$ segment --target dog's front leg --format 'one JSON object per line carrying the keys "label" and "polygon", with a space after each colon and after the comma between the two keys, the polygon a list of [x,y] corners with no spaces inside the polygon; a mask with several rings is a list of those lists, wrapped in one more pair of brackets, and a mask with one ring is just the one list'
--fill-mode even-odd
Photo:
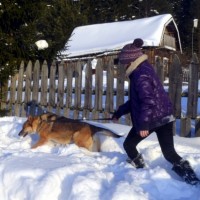
{"label": "dog's front leg", "polygon": [[39,141],[32,146],[31,149],[34,149],[38,147],[38,146],[42,146],[43,145],[47,142],[47,138],[40,138]]}

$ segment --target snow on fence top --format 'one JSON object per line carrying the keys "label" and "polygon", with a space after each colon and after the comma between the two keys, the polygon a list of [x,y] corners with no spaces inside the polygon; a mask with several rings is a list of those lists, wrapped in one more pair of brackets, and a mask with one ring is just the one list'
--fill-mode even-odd
{"label": "snow on fence top", "polygon": [[171,23],[175,31],[176,37],[177,38],[180,50],[181,50],[181,46],[180,42],[179,33],[175,22],[170,14],[162,14],[164,15],[159,15],[152,17],[126,21],[98,24],[82,26],[75,28],[72,33],[71,36],[66,44],[65,49],[62,53],[63,58],[69,58],[88,55],[114,51],[119,50],[126,44],[131,43],[134,39],[139,37],[144,40],[144,46],[149,47],[147,46],[155,47],[160,46],[163,39],[163,35],[165,31],[166,26],[170,25]]}

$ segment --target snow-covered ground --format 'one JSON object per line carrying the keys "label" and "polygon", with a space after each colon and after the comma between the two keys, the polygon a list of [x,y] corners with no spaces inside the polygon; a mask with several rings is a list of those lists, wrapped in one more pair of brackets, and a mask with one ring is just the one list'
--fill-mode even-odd
{"label": "snow-covered ground", "polygon": [[[171,164],[166,161],[163,157],[155,135],[154,133],[142,142],[139,146],[139,150],[143,154],[147,165],[147,169],[135,169],[125,161],[127,157],[123,149],[123,142],[127,133],[131,127],[110,122],[104,124],[96,123],[101,126],[105,126],[124,136],[118,139],[108,138],[104,138],[102,146],[102,152],[90,152],[84,149],[79,148],[73,144],[55,147],[46,145],[34,150],[30,149],[31,144],[37,140],[37,135],[28,136],[24,138],[20,138],[18,134],[26,118],[12,117],[4,117],[0,119],[0,132],[1,136],[0,145],[0,199],[5,200],[170,200],[200,200],[200,187],[192,186],[185,183],[171,170]],[[197,174],[200,178],[200,138],[182,138],[175,135],[175,146],[180,155],[189,160]]]}

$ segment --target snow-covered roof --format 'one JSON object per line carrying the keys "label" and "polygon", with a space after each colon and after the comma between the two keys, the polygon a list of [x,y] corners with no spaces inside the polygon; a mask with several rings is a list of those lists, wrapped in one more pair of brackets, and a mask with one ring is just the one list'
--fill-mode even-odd
{"label": "snow-covered roof", "polygon": [[66,50],[62,52],[62,56],[64,56],[67,58],[82,56],[101,53],[105,52],[109,52],[119,50],[125,45],[129,43],[132,43],[134,39],[139,37],[144,40],[144,46],[149,47],[147,46],[156,47],[160,46],[166,26],[168,26],[171,22],[175,28],[179,46],[180,51],[181,47],[178,29],[174,20],[171,14],[162,14],[164,15],[159,15],[152,17],[126,21],[98,24],[82,26],[78,27],[74,29],[69,40],[66,45]]}

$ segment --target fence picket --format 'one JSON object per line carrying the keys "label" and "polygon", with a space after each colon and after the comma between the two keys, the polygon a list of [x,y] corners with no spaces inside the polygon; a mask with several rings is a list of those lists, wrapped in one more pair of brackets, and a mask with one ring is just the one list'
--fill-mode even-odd
{"label": "fence picket", "polygon": [[194,54],[191,62],[189,68],[190,71],[189,76],[188,93],[187,110],[187,117],[189,117],[193,119],[197,117],[198,93],[198,80],[199,64],[198,59],[196,55],[197,54]]}
{"label": "fence picket", "polygon": [[41,107],[38,107],[37,114],[41,114],[42,112],[42,110],[46,110],[47,108],[47,103],[48,87],[48,69],[47,62],[45,61],[42,66],[41,71],[41,96],[40,94],[41,98]]}
{"label": "fence picket", "polygon": [[113,95],[114,81],[114,77],[113,60],[111,56],[111,59],[106,59],[107,61],[106,65],[107,64],[106,68],[107,70],[106,83],[107,81],[106,90],[106,95],[105,106],[104,117],[108,117],[110,116],[110,112],[113,112],[113,104],[114,106],[113,99]]}
{"label": "fence picket", "polygon": [[93,119],[98,118],[99,114],[102,110],[102,105],[103,89],[102,87],[103,83],[103,74],[102,59],[100,58],[97,63],[95,77],[95,101],[93,115]]}
{"label": "fence picket", "polygon": [[85,87],[84,100],[83,117],[85,117],[87,120],[89,117],[90,111],[91,111],[93,107],[92,106],[92,89],[93,91],[92,84],[92,64],[90,59],[89,59],[85,67]]}
{"label": "fence picket", "polygon": [[164,83],[164,67],[161,57],[157,56],[156,55],[155,62],[155,68],[157,75],[158,73],[158,77],[159,77],[162,84]]}
{"label": "fence picket", "polygon": [[200,117],[197,117],[195,121],[195,135],[196,137],[200,137]]}
{"label": "fence picket", "polygon": [[40,74],[40,65],[39,61],[36,61],[34,66],[33,73],[33,84],[32,101],[30,103],[30,113],[31,115],[35,115],[37,110],[37,106],[38,106],[40,102],[39,95],[39,90]]}
{"label": "fence picket", "polygon": [[50,73],[49,88],[49,95],[48,110],[51,111],[52,111],[56,104],[55,100],[56,96],[56,72],[57,66],[56,68],[56,63],[54,60],[53,62],[50,69]]}
{"label": "fence picket", "polygon": [[25,72],[25,94],[26,94],[24,98],[24,102],[27,103],[31,101],[31,89],[32,85],[31,87],[32,77],[32,63],[33,62],[29,61]]}
{"label": "fence picket", "polygon": [[70,109],[71,108],[73,107],[72,102],[73,87],[72,86],[73,77],[74,69],[74,64],[72,62],[68,62],[70,63],[67,63],[65,71],[66,71],[67,83],[67,90],[66,103],[66,107]]}
{"label": "fence picket", "polygon": [[79,114],[81,107],[81,99],[82,83],[81,85],[82,81],[82,66],[81,61],[78,61],[75,65],[74,71],[75,81],[75,89],[74,96],[75,94],[74,99],[74,117],[75,119],[79,118]]}
{"label": "fence picket", "polygon": [[173,104],[174,109],[174,116],[177,118],[181,118],[181,102],[182,84],[182,70],[180,61],[178,56],[176,55],[174,55],[172,64],[169,67],[169,97],[170,97]]}
{"label": "fence picket", "polygon": [[21,115],[22,103],[22,95],[23,83],[24,67],[24,61],[22,61],[20,65],[18,76],[17,87],[17,91],[16,96],[17,96],[15,109],[14,110],[15,115],[17,116]]}
{"label": "fence picket", "polygon": [[59,76],[58,83],[57,99],[57,104],[56,108],[57,114],[59,114],[63,108],[64,104],[64,99],[63,101],[64,93],[64,80],[65,76],[64,71],[64,62],[62,61],[58,66],[58,78]]}
{"label": "fence picket", "polygon": [[181,119],[181,123],[180,136],[185,137],[190,137],[191,135],[191,119],[187,117],[182,117]]}

